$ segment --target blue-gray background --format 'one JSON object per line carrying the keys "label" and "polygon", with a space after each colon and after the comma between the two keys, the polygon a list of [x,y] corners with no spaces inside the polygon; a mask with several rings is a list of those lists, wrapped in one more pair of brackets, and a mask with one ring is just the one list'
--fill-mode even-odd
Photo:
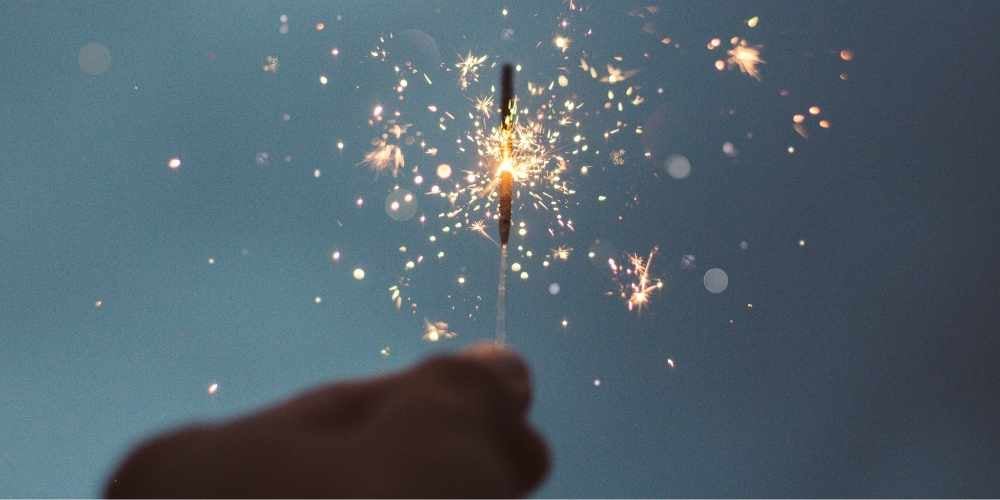
{"label": "blue-gray background", "polygon": [[[655,27],[689,47],[638,66],[650,102],[632,114],[640,118],[665,105],[673,113],[655,142],[691,158],[695,171],[683,182],[649,173],[656,168],[633,154],[618,175],[601,175],[581,189],[572,263],[512,284],[510,330],[514,344],[531,361],[538,382],[534,418],[555,449],[555,467],[542,496],[995,496],[1000,494],[997,305],[993,243],[998,232],[995,157],[997,55],[991,30],[1000,22],[1000,7],[991,2],[660,2]],[[399,369],[435,350],[451,349],[491,335],[496,250],[473,236],[447,240],[448,261],[427,270],[412,291],[423,302],[417,315],[394,312],[385,289],[398,272],[386,262],[407,234],[381,210],[390,181],[355,166],[374,132],[363,122],[375,100],[392,98],[384,68],[361,60],[379,34],[413,28],[433,35],[446,64],[470,49],[535,64],[535,41],[550,39],[565,3],[507,2],[512,18],[502,20],[495,2],[165,2],[4,1],[0,10],[0,496],[95,496],[114,461],[141,435],[191,419],[221,417],[250,409],[319,381]],[[583,257],[597,237],[623,251],[643,251],[658,243],[667,290],[640,316],[605,296],[608,272]],[[742,21],[754,14],[762,20],[751,41],[765,44],[764,82],[714,73],[704,42],[746,30]],[[587,50],[631,54],[647,50],[631,5],[600,1],[584,19],[596,28]],[[833,128],[804,142],[789,133],[790,113],[816,101],[835,118]],[[112,68],[97,77],[81,73],[77,53],[91,40],[110,48]],[[461,336],[448,344],[421,343],[422,318],[449,320]],[[730,287],[714,296],[701,286],[701,274],[714,265],[728,270]],[[452,74],[438,74],[439,106],[463,110]],[[719,154],[721,142],[755,132],[736,162]],[[460,317],[478,292],[483,310],[475,320]],[[282,59],[278,75],[261,72],[264,55]],[[683,253],[696,254],[698,270],[684,272],[677,264]],[[355,262],[369,272],[363,283],[348,276]],[[858,54],[849,65],[835,58],[842,46]],[[459,271],[470,275],[470,292],[454,286]],[[344,265],[329,262],[332,248],[344,249]],[[290,34],[278,33],[279,15],[289,15]],[[164,162],[179,154],[184,166],[171,172]],[[253,158],[270,151],[272,164],[262,169]],[[559,280],[563,292],[552,298],[544,289]],[[346,54],[335,64],[327,53],[333,45]],[[794,91],[790,103],[775,95],[782,86]],[[332,75],[328,88],[316,84],[320,71]],[[511,42],[499,37],[505,25],[516,29]],[[321,34],[309,28],[318,19],[329,25]],[[352,205],[359,193],[369,201],[363,210]],[[592,202],[604,192],[618,205]],[[741,111],[733,120],[720,115],[729,107]],[[348,145],[338,156],[336,137]]]}

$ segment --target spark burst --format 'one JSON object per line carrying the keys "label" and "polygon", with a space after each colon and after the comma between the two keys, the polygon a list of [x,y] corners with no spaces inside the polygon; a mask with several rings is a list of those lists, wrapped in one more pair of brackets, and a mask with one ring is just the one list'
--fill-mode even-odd
{"label": "spark burst", "polygon": [[[565,177],[570,165],[561,147],[561,128],[575,126],[578,122],[573,116],[576,107],[558,103],[555,95],[536,94],[543,101],[534,109],[522,108],[520,102],[515,103],[511,115],[512,121],[510,134],[513,142],[513,153],[507,166],[511,171],[515,184],[514,202],[519,210],[530,208],[554,215],[554,222],[549,221],[549,235],[555,235],[557,230],[573,230],[572,220],[564,218],[562,213],[569,197],[576,193]],[[487,114],[477,106],[469,115],[473,128],[466,136],[477,156],[475,169],[465,170],[451,191],[438,193],[449,201],[450,209],[438,215],[444,219],[461,218],[466,225],[474,225],[474,219],[497,217],[493,210],[498,192],[502,159],[507,138],[501,127],[488,127],[486,119]]]}
{"label": "spark burst", "polygon": [[422,339],[428,342],[437,342],[441,340],[447,340],[457,337],[457,333],[449,330],[449,326],[447,322],[441,321],[432,322],[425,319],[425,325],[424,332]]}
{"label": "spark burst", "polygon": [[608,261],[613,279],[618,286],[617,294],[624,300],[629,311],[635,310],[639,313],[648,304],[653,293],[663,288],[663,281],[658,278],[651,278],[650,274],[655,256],[658,252],[658,247],[654,247],[646,258],[637,254],[627,255],[628,267],[622,267],[611,257]]}
{"label": "spark burst", "polygon": [[365,154],[364,158],[358,165],[364,165],[377,172],[383,172],[389,168],[394,178],[396,177],[400,169],[405,166],[405,157],[401,148],[397,145],[388,143],[385,139],[377,139],[373,145],[373,149]]}
{"label": "spark burst", "polygon": [[483,96],[476,98],[474,109],[482,114],[487,120],[491,118],[491,113],[493,109],[494,105],[494,98],[491,94],[487,96]]}
{"label": "spark burst", "polygon": [[760,56],[760,49],[764,47],[759,45],[755,46],[749,45],[745,39],[733,38],[733,48],[727,52],[729,56],[727,61],[730,67],[734,66],[739,68],[741,72],[759,81],[761,80],[760,72],[758,65],[767,63]]}
{"label": "spark burst", "polygon": [[481,235],[482,236],[495,244],[500,245],[487,233],[487,223],[485,219],[480,219],[472,222],[468,225],[468,229],[471,231]]}
{"label": "spark burst", "polygon": [[470,50],[465,57],[460,57],[455,66],[459,71],[459,85],[462,90],[466,89],[471,83],[479,81],[479,70],[483,64],[487,61],[488,55],[476,56]]}

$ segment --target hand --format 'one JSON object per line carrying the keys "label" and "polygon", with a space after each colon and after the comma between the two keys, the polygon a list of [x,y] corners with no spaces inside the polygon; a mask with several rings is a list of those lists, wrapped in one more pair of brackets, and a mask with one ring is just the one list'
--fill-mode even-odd
{"label": "hand", "polygon": [[525,419],[531,397],[530,375],[524,362],[512,352],[492,344],[480,344],[456,355],[437,356],[401,373],[367,380],[342,382],[316,388],[283,403],[226,423],[192,426],[154,438],[132,452],[108,482],[107,497],[515,497],[526,495],[546,477],[550,455],[544,442]]}

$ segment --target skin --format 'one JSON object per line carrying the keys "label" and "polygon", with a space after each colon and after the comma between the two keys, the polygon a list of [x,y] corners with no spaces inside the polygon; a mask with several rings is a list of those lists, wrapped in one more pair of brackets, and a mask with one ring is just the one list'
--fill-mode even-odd
{"label": "skin", "polygon": [[492,344],[480,344],[458,354],[433,357],[405,371],[379,378],[341,382],[315,388],[281,403],[231,421],[190,426],[154,437],[135,448],[117,468],[104,491],[110,498],[173,497],[414,497],[523,497],[540,484],[549,471],[549,449],[526,419],[531,400],[531,384],[528,366],[515,353]]}

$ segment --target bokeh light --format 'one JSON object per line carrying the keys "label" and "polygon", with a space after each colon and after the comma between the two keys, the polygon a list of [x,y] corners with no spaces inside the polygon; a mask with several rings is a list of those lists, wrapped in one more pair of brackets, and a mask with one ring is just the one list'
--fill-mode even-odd
{"label": "bokeh light", "polygon": [[78,63],[83,72],[94,76],[102,74],[108,71],[111,66],[111,53],[108,47],[98,42],[89,42],[79,49]]}
{"label": "bokeh light", "polygon": [[722,268],[711,268],[704,274],[703,281],[704,286],[709,293],[718,294],[723,292],[728,288],[729,280],[728,274]]}

